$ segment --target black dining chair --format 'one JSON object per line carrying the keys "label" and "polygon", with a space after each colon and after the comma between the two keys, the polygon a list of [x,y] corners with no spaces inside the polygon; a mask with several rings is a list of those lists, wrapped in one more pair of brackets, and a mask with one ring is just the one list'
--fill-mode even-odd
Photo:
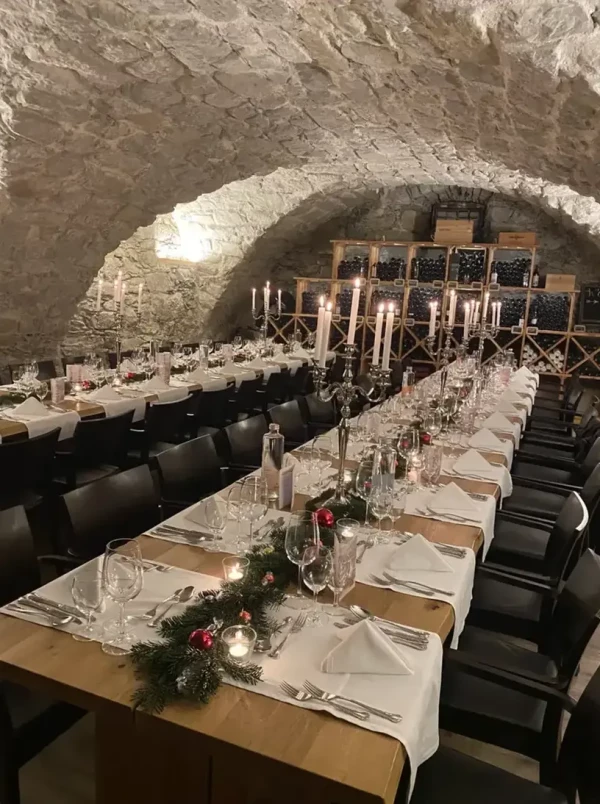
{"label": "black dining chair", "polygon": [[187,415],[190,408],[191,398],[189,395],[182,399],[170,402],[154,402],[148,406],[144,422],[134,424],[130,431],[130,447],[127,455],[136,462],[146,463],[150,458],[184,440],[188,427]]}
{"label": "black dining chair", "polygon": [[142,465],[81,487],[67,493],[63,496],[60,514],[60,542],[69,554],[83,561],[88,560],[101,554],[109,541],[118,538],[134,538],[160,522],[159,494],[148,465]]}
{"label": "black dining chair", "polygon": [[[8,681],[1,681],[0,686],[0,801],[4,804],[20,804],[19,769],[68,729],[86,713],[82,710],[70,704],[57,701],[47,696]],[[44,556],[37,559],[26,513],[22,505],[0,512],[0,605],[4,605],[38,588],[42,583],[40,566],[44,565],[60,572],[74,565],[66,557]]]}
{"label": "black dining chair", "polygon": [[307,424],[310,438],[334,428],[337,423],[337,416],[333,401],[326,402],[319,399],[317,395],[313,393],[303,397],[297,397],[299,403],[301,408],[303,418]]}
{"label": "black dining chair", "polygon": [[263,384],[262,378],[244,379],[231,395],[229,401],[232,420],[237,421],[247,418],[260,413],[263,407],[259,392]]}
{"label": "black dining chair", "polygon": [[290,370],[282,367],[281,371],[272,373],[264,385],[259,390],[257,400],[260,408],[265,414],[270,407],[284,403],[290,397],[290,385],[291,383]]}
{"label": "black dining chair", "polygon": [[199,427],[209,427],[218,430],[222,429],[232,422],[231,413],[232,413],[229,401],[234,384],[232,382],[229,386],[221,390],[211,391],[203,391],[198,403],[195,416]]}
{"label": "black dining chair", "polygon": [[264,435],[268,430],[268,424],[265,416],[261,414],[229,425],[224,430],[227,441],[229,457],[229,465],[231,476],[235,478],[252,471],[261,466],[262,452],[262,440]]}
{"label": "black dining chair", "polygon": [[0,509],[10,508],[16,505],[23,505],[29,509],[40,504],[43,499],[51,494],[55,452],[60,434],[60,427],[30,439],[0,442]]}
{"label": "black dining chair", "polygon": [[600,460],[600,437],[597,437],[589,451],[581,462],[567,461],[567,465],[563,468],[555,466],[547,466],[539,462],[525,460],[515,459],[511,468],[511,473],[513,480],[522,478],[539,482],[549,487],[556,487],[579,491]]}
{"label": "black dining chair", "polygon": [[552,437],[548,434],[534,433],[524,435],[516,455],[517,459],[538,462],[542,462],[546,465],[564,468],[565,462],[570,461],[574,464],[583,461],[597,438],[600,437],[600,419],[597,414],[589,419],[584,427],[576,430],[576,435],[571,437],[559,436]]}
{"label": "black dining chair", "polygon": [[575,377],[568,387],[562,399],[550,399],[543,393],[537,394],[534,402],[532,415],[535,416],[538,412],[542,415],[559,418],[571,422],[583,397],[584,389],[578,379]]}
{"label": "black dining chair", "polygon": [[201,423],[200,418],[202,407],[204,392],[200,390],[190,392],[190,400],[186,420],[186,431],[191,439],[207,435],[214,436],[219,432],[218,428],[207,426]]}
{"label": "black dining chair", "polygon": [[304,395],[309,394],[312,386],[311,377],[311,370],[309,364],[304,364],[297,368],[295,373],[293,374],[289,370],[289,397],[293,397],[299,395],[303,396]]}
{"label": "black dining chair", "polygon": [[[557,600],[546,626],[546,634],[538,652],[476,629],[468,630],[464,642],[461,636],[460,653],[465,653],[470,659],[531,680],[552,689],[566,691],[572,680],[584,651],[597,628],[600,608],[600,558],[589,549],[582,556]],[[452,656],[443,669],[440,702],[440,726],[445,729],[531,757],[540,763],[540,779],[544,784],[551,781],[551,768],[555,762],[560,730],[560,719],[538,701],[489,681],[474,678],[452,663]]]}
{"label": "black dining chair", "polygon": [[161,452],[153,460],[152,465],[156,467],[158,474],[163,517],[170,516],[228,485],[227,468],[222,465],[222,461],[218,454],[211,436],[203,436],[186,442]]}
{"label": "black dining chair", "polygon": [[115,474],[122,470],[126,464],[128,441],[128,436],[134,414],[132,410],[116,416],[101,418],[83,419],[78,422],[71,440],[57,449],[56,456],[55,480],[61,489],[70,490]]}
{"label": "black dining chair", "polygon": [[[577,492],[570,492],[567,498],[563,500],[561,508],[554,522],[524,518],[516,514],[502,511],[497,513],[494,531],[494,538],[487,553],[486,562],[494,563],[507,568],[535,572],[553,577],[561,566],[565,552],[570,553],[574,544],[585,536],[589,521],[589,513],[585,503]],[[596,488],[599,478],[597,473],[594,488],[596,505],[600,491]]]}
{"label": "black dining chair", "polygon": [[268,417],[272,423],[278,424],[281,432],[285,439],[285,450],[289,451],[309,441],[308,428],[303,418],[300,406],[297,400],[292,400],[280,405],[270,408],[268,412]]}
{"label": "black dining chair", "polygon": [[[559,515],[571,490],[555,487],[550,489],[545,483],[523,478],[513,478],[513,493],[503,501],[503,512],[512,513],[535,520],[555,522]],[[590,531],[594,526],[594,519],[600,499],[600,461],[578,492],[587,508],[590,520]]]}
{"label": "black dining chair", "polygon": [[[527,702],[529,710],[538,709],[549,722],[560,722],[564,713],[570,713],[569,721],[556,759],[549,759],[545,764],[545,774],[548,778],[547,784],[541,785],[448,747],[443,746],[419,768],[415,786],[410,799],[411,804],[574,804],[597,804],[600,800],[600,775],[598,771],[598,757],[600,753],[600,669],[596,670],[576,705],[565,693],[523,677],[502,672],[458,654],[454,661],[472,681],[482,680],[496,685]],[[397,804],[407,804],[408,790],[396,798]]]}
{"label": "black dining chair", "polygon": [[595,431],[598,427],[599,413],[597,407],[590,407],[582,416],[578,424],[574,425],[570,423],[566,424],[562,422],[549,423],[545,420],[541,421],[529,419],[529,427],[523,434],[520,447],[527,445],[531,450],[532,445],[545,446],[550,445],[569,448],[577,444],[579,440],[591,431]]}

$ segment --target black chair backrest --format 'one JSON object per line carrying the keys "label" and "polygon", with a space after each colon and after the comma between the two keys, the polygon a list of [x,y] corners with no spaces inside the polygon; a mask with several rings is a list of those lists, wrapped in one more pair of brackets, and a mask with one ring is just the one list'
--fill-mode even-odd
{"label": "black chair backrest", "polygon": [[579,804],[597,804],[600,800],[600,775],[598,771],[598,758],[600,754],[600,669],[598,667],[580,698],[569,720],[559,755],[557,774],[557,785],[567,796],[569,801],[575,801],[575,790],[579,793]]}
{"label": "black chair backrest", "polygon": [[334,406],[332,401],[326,402],[319,399],[316,394],[311,394],[303,398],[307,408],[308,414],[308,421],[315,423],[322,423],[327,424],[335,422],[335,413]]}
{"label": "black chair backrest", "polygon": [[107,542],[117,538],[133,538],[155,525],[159,520],[159,498],[149,466],[143,465],[86,485],[67,493],[63,497],[64,537],[71,553],[86,560],[103,553]]}
{"label": "black chair backrest", "polygon": [[587,431],[588,425],[594,420],[598,418],[598,410],[592,406],[584,413],[577,427],[577,432],[583,434]]}
{"label": "black chair backrest", "polygon": [[307,388],[310,371],[310,366],[307,364],[303,364],[302,366],[298,367],[296,371],[292,376],[288,369],[289,381],[289,392],[291,395],[298,394],[304,394],[307,392]]}
{"label": "black chair backrest", "polygon": [[567,393],[565,398],[566,406],[573,410],[576,409],[583,395],[584,390],[580,383],[577,381],[572,384]]}
{"label": "black chair backrest", "polygon": [[402,387],[403,373],[403,364],[401,360],[397,360],[393,362],[391,369],[391,384],[392,388],[398,388],[398,389]]}
{"label": "black chair backrest", "polygon": [[257,394],[262,385],[262,378],[256,378],[254,379],[247,379],[242,381],[237,389],[234,400],[237,407],[238,411],[248,411],[257,408],[258,404]]}
{"label": "black chair backrest", "polygon": [[192,503],[222,487],[220,470],[221,462],[211,436],[202,436],[160,452],[154,460],[158,470],[162,500]]}
{"label": "black chair backrest", "polygon": [[269,417],[272,422],[279,425],[281,434],[288,440],[298,443],[303,443],[308,440],[308,436],[306,426],[301,411],[300,406],[297,400],[293,400],[271,408],[268,412]]}
{"label": "black chair backrest", "polygon": [[584,651],[598,625],[600,610],[600,557],[588,548],[581,556],[559,596],[553,612],[547,638],[545,642],[545,649],[555,661],[561,673],[570,678],[575,672]]}
{"label": "black chair backrest", "polygon": [[21,505],[0,512],[0,605],[4,605],[40,586],[40,574],[34,548],[33,538],[25,511]]}
{"label": "black chair backrest", "polygon": [[98,419],[87,419],[79,421],[74,432],[73,452],[76,463],[81,466],[96,466],[100,464],[123,466],[127,450],[128,435],[134,414],[132,410],[117,416]]}
{"label": "black chair backrest", "polygon": [[196,415],[199,424],[216,428],[221,429],[225,427],[229,419],[230,403],[229,405],[230,391],[229,387],[216,391],[204,391],[198,403]]}
{"label": "black chair backrest", "polygon": [[588,522],[588,512],[579,494],[575,492],[571,492],[565,501],[551,531],[547,544],[544,559],[544,573],[552,578],[559,579],[567,572],[570,557],[574,554],[575,547],[583,538]]}
{"label": "black chair backrest", "polygon": [[587,477],[592,473],[598,463],[600,463],[600,436],[595,441],[581,464],[581,470],[584,476]]}
{"label": "black chair backrest", "polygon": [[[290,370],[286,368],[282,368],[280,372],[275,372],[270,375],[265,386],[265,392],[267,401],[274,401],[283,400],[290,392],[292,385],[290,377]],[[297,370],[298,374],[302,367]]]}
{"label": "black chair backrest", "polygon": [[596,510],[598,503],[600,500],[600,462],[594,469],[583,486],[581,492],[581,497],[587,508],[590,518],[592,518]]}
{"label": "black chair backrest", "polygon": [[262,453],[262,437],[268,430],[267,420],[264,415],[258,415],[230,425],[225,428],[229,449],[232,464],[248,466],[260,466]]}
{"label": "black chair backrest", "polygon": [[0,508],[6,508],[11,507],[19,502],[21,493],[28,491],[35,491],[42,494],[48,490],[51,484],[54,461],[54,455],[60,432],[60,427],[49,432],[32,438],[15,441],[8,441],[0,444]]}
{"label": "black chair backrest", "polygon": [[56,378],[57,374],[55,364],[53,360],[44,360],[38,362],[38,374],[37,376],[40,381],[45,381]]}
{"label": "black chair backrest", "polygon": [[179,443],[186,428],[186,419],[187,413],[190,408],[191,397],[189,396],[173,402],[153,403],[148,409],[146,415],[146,430],[150,443],[158,442]]}

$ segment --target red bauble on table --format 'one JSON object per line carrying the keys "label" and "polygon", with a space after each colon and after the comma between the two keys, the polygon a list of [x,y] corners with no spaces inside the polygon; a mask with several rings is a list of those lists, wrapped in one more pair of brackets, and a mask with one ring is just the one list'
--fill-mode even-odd
{"label": "red bauble on table", "polygon": [[315,519],[317,523],[320,527],[332,528],[335,523],[335,519],[333,514],[331,510],[324,508],[319,508],[315,513]]}
{"label": "red bauble on table", "polygon": [[189,639],[189,644],[193,647],[199,650],[209,650],[213,645],[213,636],[210,631],[202,629],[197,629],[190,634]]}

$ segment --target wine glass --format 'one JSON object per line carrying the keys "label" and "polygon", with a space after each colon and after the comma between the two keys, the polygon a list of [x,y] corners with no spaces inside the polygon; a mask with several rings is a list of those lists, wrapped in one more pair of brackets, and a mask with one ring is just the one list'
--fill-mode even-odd
{"label": "wine glass", "polygon": [[97,567],[79,570],[74,576],[71,585],[71,594],[76,607],[86,618],[85,629],[72,635],[76,641],[92,641],[95,637],[95,629],[92,623],[93,613],[101,610],[104,602],[104,594],[102,586],[102,579]]}
{"label": "wine glass", "polygon": [[305,550],[302,557],[301,570],[301,575],[304,582],[313,593],[313,610],[307,621],[308,626],[319,626],[323,624],[323,620],[319,612],[318,603],[318,594],[327,587],[332,567],[332,555],[331,550],[321,545],[312,545]]}
{"label": "wine glass", "polygon": [[437,485],[440,477],[442,468],[443,446],[431,444],[423,448],[422,454],[423,458],[423,474],[426,486],[433,488]]}
{"label": "wine glass", "polygon": [[218,537],[224,531],[227,517],[223,512],[218,500],[214,497],[209,497],[203,505],[204,522],[211,532]]}
{"label": "wine glass", "polygon": [[239,503],[240,515],[242,519],[250,522],[249,543],[249,548],[252,548],[254,524],[259,520],[266,515],[268,508],[268,494],[266,482],[262,477],[248,477],[240,484],[240,492]]}
{"label": "wine glass", "polygon": [[227,518],[238,524],[237,525],[237,549],[242,550],[241,515],[241,504],[240,500],[241,490],[241,483],[235,483],[230,489],[227,495]]}
{"label": "wine glass", "polygon": [[369,501],[373,488],[373,461],[372,456],[365,456],[360,461],[356,472],[355,485],[356,492],[360,498],[364,500],[366,504],[365,519],[364,525],[367,526],[369,514]]}
{"label": "wine glass", "polygon": [[302,592],[302,582],[301,567],[304,554],[309,547],[317,545],[319,541],[318,526],[314,517],[311,513],[305,511],[301,514],[293,515],[290,519],[286,530],[285,543],[286,554],[289,560],[298,566],[298,585],[296,595],[289,598],[288,603],[297,609],[308,608],[309,604]]}
{"label": "wine glass", "polygon": [[359,529],[359,522],[350,518],[342,518],[337,520],[335,527],[334,538],[335,545],[332,554],[332,566],[328,586],[334,594],[332,616],[344,616],[347,612],[346,608],[340,607],[340,596],[352,580],[355,571],[356,549],[349,551],[349,544],[355,539]]}
{"label": "wine glass", "polygon": [[380,486],[373,489],[372,493],[369,500],[369,507],[372,514],[377,520],[378,525],[377,532],[375,539],[375,544],[388,544],[389,538],[382,536],[381,525],[382,520],[387,517],[392,518],[392,514],[394,495],[393,490]]}
{"label": "wine glass", "polygon": [[114,628],[108,626],[106,630],[109,638],[102,643],[102,651],[112,655],[120,655],[128,653],[133,643],[133,636],[127,633],[124,612],[125,604],[139,595],[143,585],[143,563],[139,543],[133,539],[119,538],[108,543],[105,550],[102,572],[102,586],[105,593],[119,605],[119,615]]}
{"label": "wine glass", "polygon": [[443,424],[441,411],[437,408],[428,411],[423,420],[423,428],[425,431],[430,433],[433,438],[439,436],[442,430],[442,424]]}

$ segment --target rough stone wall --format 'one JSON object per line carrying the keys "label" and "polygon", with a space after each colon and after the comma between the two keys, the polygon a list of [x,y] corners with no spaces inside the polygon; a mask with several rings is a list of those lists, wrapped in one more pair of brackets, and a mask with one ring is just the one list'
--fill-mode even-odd
{"label": "rough stone wall", "polygon": [[[124,341],[127,346],[153,337],[186,341],[208,336],[227,337],[243,320],[249,321],[250,287],[259,286],[268,276],[277,286],[295,293],[294,276],[329,277],[331,269],[331,240],[344,238],[428,240],[432,203],[459,198],[487,203],[486,230],[492,243],[500,231],[537,231],[539,242],[537,263],[542,272],[576,273],[580,281],[597,278],[600,256],[597,246],[574,229],[568,229],[539,206],[485,190],[437,186],[415,186],[380,189],[366,196],[336,197],[337,204],[320,205],[318,196],[305,205],[299,202],[310,189],[301,182],[291,183],[282,174],[238,183],[177,208],[172,216],[160,216],[153,226],[141,228],[106,259],[101,275],[107,281],[101,314],[95,311],[96,284],[92,285],[74,318],[62,349],[70,355],[114,343],[114,320],[111,287],[119,269],[129,289],[124,322]],[[144,281],[142,316],[137,320],[136,294],[138,282]]]}
{"label": "rough stone wall", "polygon": [[[3,0],[0,36],[0,169],[4,184],[0,196],[0,361],[53,352],[108,254],[158,215],[227,185],[286,170],[312,187],[294,206],[303,221],[311,219],[311,202],[317,199],[321,223],[340,213],[337,199],[400,184],[473,186],[511,195],[536,197],[594,237],[600,233],[600,130],[598,126],[600,79],[600,30],[596,0],[244,0]],[[235,281],[228,271],[215,282],[215,321],[223,320],[242,305],[233,296]],[[293,212],[284,210],[259,237],[262,247],[294,223]],[[249,275],[270,271],[248,247],[238,265]],[[345,198],[347,211],[355,207],[357,199]]]}

